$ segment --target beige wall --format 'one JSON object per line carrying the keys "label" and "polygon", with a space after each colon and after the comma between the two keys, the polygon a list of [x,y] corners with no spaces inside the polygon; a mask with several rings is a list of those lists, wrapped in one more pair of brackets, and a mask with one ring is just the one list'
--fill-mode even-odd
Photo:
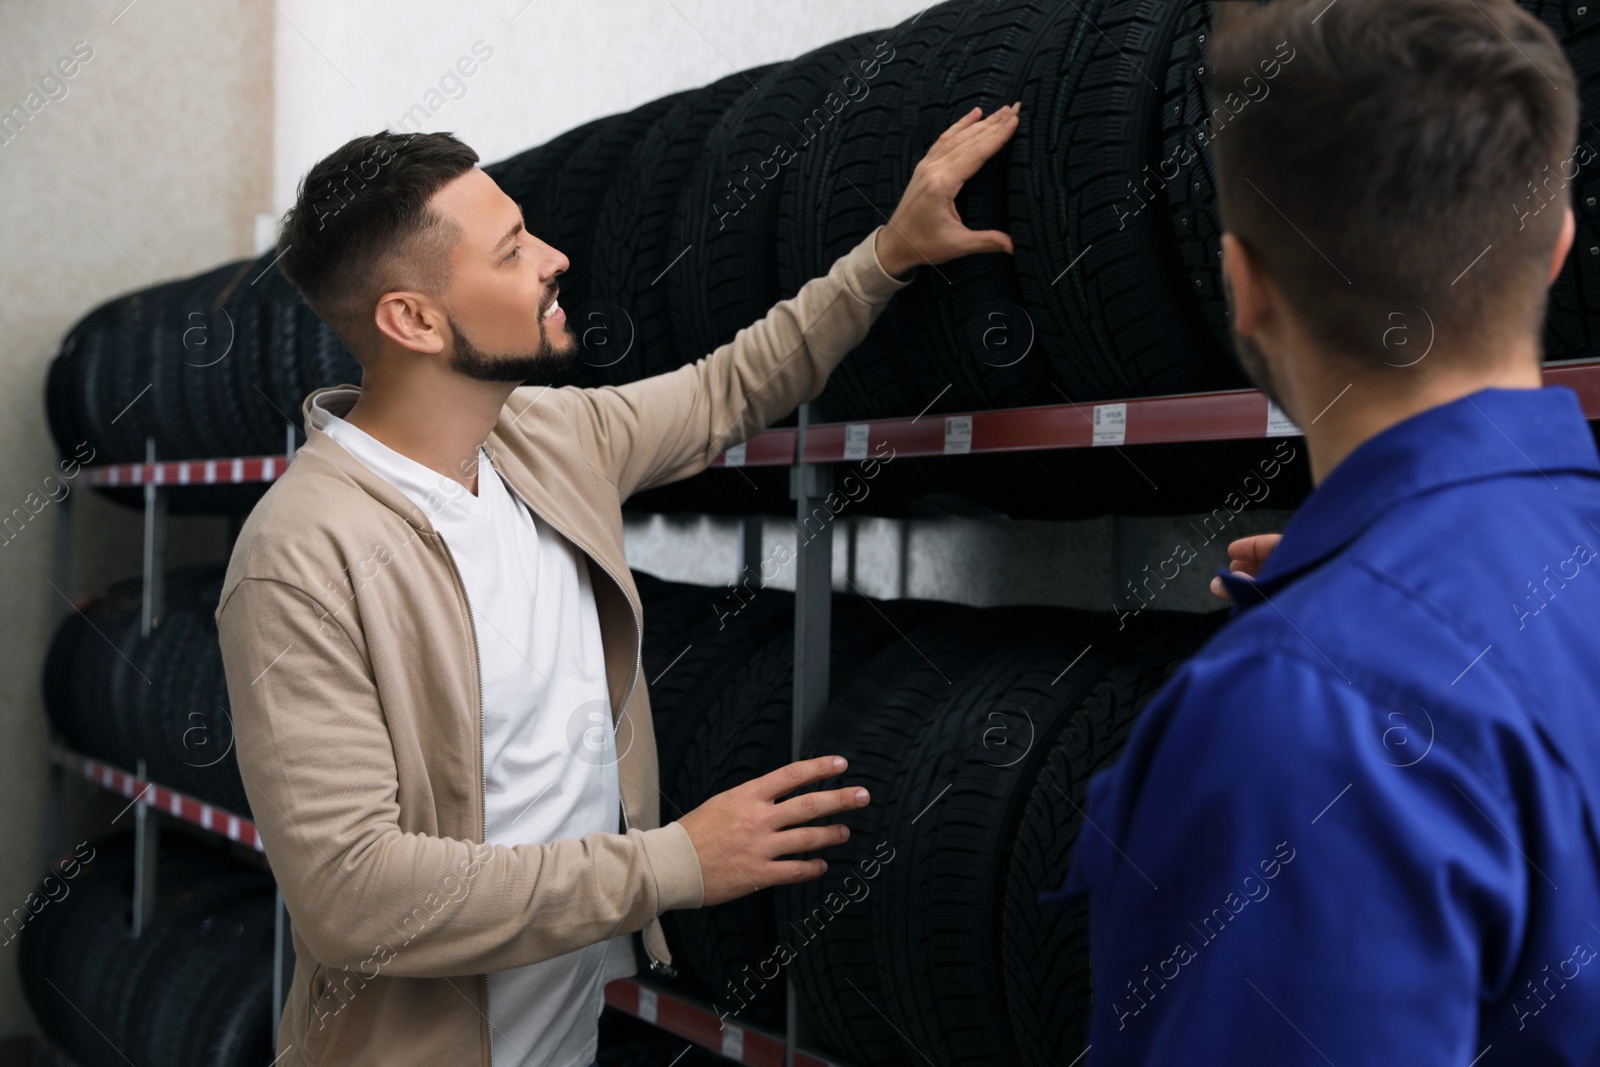
{"label": "beige wall", "polygon": [[[251,254],[253,216],[270,208],[272,163],[272,8],[244,0],[141,0],[123,11],[125,0],[29,2],[0,3],[0,109],[30,102],[39,108],[0,150],[0,337],[0,514],[38,503],[58,457],[47,429],[42,399],[47,364],[65,330],[94,304],[127,291]],[[20,906],[40,877],[47,734],[39,683],[53,601],[63,602],[48,580],[57,504],[50,504],[0,547],[0,678],[0,915]],[[140,516],[72,487],[74,546],[67,596],[76,599],[139,570]],[[65,846],[131,824],[122,800],[70,781]],[[174,563],[220,554],[224,534],[218,519],[174,519],[169,558]],[[0,947],[0,1035],[35,1029],[19,989],[14,943]],[[40,84],[77,43],[87,58],[69,79]]]}

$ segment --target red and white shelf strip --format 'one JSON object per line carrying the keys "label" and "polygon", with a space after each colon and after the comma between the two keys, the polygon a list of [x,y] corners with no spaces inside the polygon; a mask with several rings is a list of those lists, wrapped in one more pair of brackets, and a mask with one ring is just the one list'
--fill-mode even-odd
{"label": "red and white shelf strip", "polygon": [[100,786],[211,832],[259,851],[264,851],[254,824],[247,819],[172,789],[139,778],[134,774],[52,743],[51,760]]}
{"label": "red and white shelf strip", "polygon": [[115,464],[85,468],[92,486],[114,488],[140,487],[149,483],[159,486],[226,485],[272,482],[287,469],[290,458],[284,454],[252,457],[168,461],[152,463]]}
{"label": "red and white shelf strip", "polygon": [[[1096,403],[1072,403],[809,426],[801,463],[825,463],[909,456],[931,456],[1259,438],[1302,433],[1262,392],[1247,389],[1148,397]],[[273,481],[287,469],[290,456],[274,456],[107,465],[86,468],[91,485],[104,487],[169,486],[260,483]],[[798,431],[790,427],[762,432],[713,460],[714,467],[790,466],[796,462]],[[1587,419],[1600,419],[1600,360],[1579,360],[1544,365],[1545,384],[1566,386],[1577,393]]]}
{"label": "red and white shelf strip", "polygon": [[[713,1010],[693,999],[628,978],[612,980],[605,988],[606,1001],[610,1006],[749,1067],[783,1067],[785,1052],[784,1038],[767,1030],[732,1020],[720,1020]],[[840,1063],[797,1049],[794,1056],[795,1067],[845,1067]]]}

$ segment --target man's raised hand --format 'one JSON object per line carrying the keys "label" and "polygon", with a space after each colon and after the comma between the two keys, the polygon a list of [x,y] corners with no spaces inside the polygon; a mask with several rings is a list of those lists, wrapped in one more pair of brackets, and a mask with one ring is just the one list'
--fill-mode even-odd
{"label": "man's raised hand", "polygon": [[971,253],[1014,252],[1010,235],[998,230],[972,231],[962,221],[953,201],[958,191],[1017,131],[1020,102],[999,108],[984,118],[976,107],[952,125],[935,141],[916,168],[891,218],[878,235],[875,247],[880,262],[891,275],[903,277],[921,263],[936,265]]}
{"label": "man's raised hand", "polygon": [[689,834],[699,858],[704,886],[704,906],[719,904],[774,885],[803,882],[820,877],[828,867],[822,858],[784,860],[779,857],[818,850],[848,839],[848,828],[839,824],[814,827],[796,825],[867,805],[871,799],[864,788],[852,787],[802,794],[781,802],[777,799],[802,787],[840,774],[847,763],[842,757],[826,756],[791,763],[715,796],[677,820]]}

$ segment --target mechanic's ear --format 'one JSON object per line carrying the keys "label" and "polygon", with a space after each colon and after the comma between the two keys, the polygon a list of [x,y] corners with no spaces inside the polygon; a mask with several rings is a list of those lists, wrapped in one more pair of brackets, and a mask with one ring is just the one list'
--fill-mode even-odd
{"label": "mechanic's ear", "polygon": [[1225,283],[1231,288],[1234,317],[1232,326],[1240,335],[1249,336],[1260,328],[1260,319],[1265,309],[1265,277],[1259,262],[1244,244],[1232,232],[1224,232],[1221,239],[1222,265]]}
{"label": "mechanic's ear", "polygon": [[1565,263],[1575,236],[1575,222],[1573,210],[1569,204],[1566,208],[1562,225],[1552,256],[1552,260],[1546,285],[1553,284]]}

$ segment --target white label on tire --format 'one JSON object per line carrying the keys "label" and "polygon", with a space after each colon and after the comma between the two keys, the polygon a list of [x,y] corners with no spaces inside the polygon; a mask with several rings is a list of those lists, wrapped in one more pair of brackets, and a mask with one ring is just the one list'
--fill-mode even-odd
{"label": "white label on tire", "polygon": [[845,442],[843,456],[844,460],[854,460],[865,459],[867,455],[870,424],[847,424],[845,434]]}
{"label": "white label on tire", "polygon": [[644,1021],[654,1025],[657,1021],[658,996],[656,992],[652,989],[641,987],[639,991],[639,1004],[638,1015]]}
{"label": "white label on tire", "polygon": [[744,1031],[739,1026],[728,1026],[723,1030],[721,1053],[727,1057],[742,1062],[744,1047],[743,1035]]}
{"label": "white label on tire", "polygon": [[946,417],[944,435],[943,450],[944,454],[963,454],[971,452],[972,436],[972,417],[968,415]]}
{"label": "white label on tire", "polygon": [[1096,404],[1093,410],[1093,445],[1122,445],[1126,439],[1127,408],[1126,403]]}
{"label": "white label on tire", "polygon": [[1303,431],[1294,423],[1279,406],[1270,400],[1268,402],[1267,420],[1265,436],[1273,436],[1303,435]]}
{"label": "white label on tire", "polygon": [[741,467],[746,463],[747,445],[746,441],[738,444],[730,447],[724,451],[724,457],[725,465],[731,467]]}

